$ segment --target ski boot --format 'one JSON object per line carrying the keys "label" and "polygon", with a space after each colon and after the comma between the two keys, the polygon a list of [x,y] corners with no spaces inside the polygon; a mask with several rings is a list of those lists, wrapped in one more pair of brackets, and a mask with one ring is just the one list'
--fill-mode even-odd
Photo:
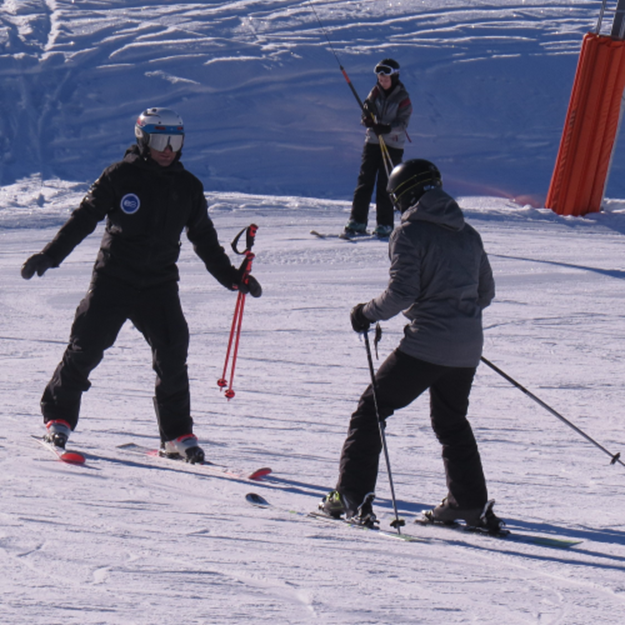
{"label": "ski boot", "polygon": [[466,524],[466,528],[473,531],[479,531],[495,535],[505,533],[504,529],[505,523],[495,515],[492,509],[496,501],[490,500],[482,508],[463,508],[456,506],[452,506],[446,497],[440,504],[431,510],[424,512],[424,516],[426,520],[434,524],[447,525],[451,526],[456,525],[458,520],[462,520]]}
{"label": "ski boot", "polygon": [[52,420],[45,423],[47,431],[43,438],[44,441],[51,443],[58,448],[65,449],[66,444],[71,432],[71,426],[65,420]]}
{"label": "ski boot", "polygon": [[367,224],[357,222],[352,219],[350,219],[344,228],[343,235],[347,237],[361,236],[367,234]]}
{"label": "ski boot", "polygon": [[355,512],[356,508],[350,498],[336,490],[333,490],[324,496],[318,507],[319,511],[332,518],[340,519],[343,514],[348,514],[352,515]]}
{"label": "ski boot", "polygon": [[372,504],[375,498],[375,493],[372,492],[367,494],[358,508],[357,508],[356,513],[348,517],[346,514],[346,519],[348,522],[374,529],[378,529],[379,522],[373,510]]}
{"label": "ski boot", "polygon": [[375,229],[373,233],[377,238],[382,239],[388,239],[393,230],[393,226],[385,225],[378,225]]}
{"label": "ski boot", "polygon": [[360,506],[355,503],[354,499],[336,490],[333,490],[325,496],[319,504],[318,508],[321,513],[327,516],[338,520],[342,519],[347,522],[368,527],[375,528],[378,522],[372,508],[372,503],[375,497],[375,493],[369,493],[364,499]]}
{"label": "ski boot", "polygon": [[164,456],[175,459],[182,459],[192,464],[202,464],[205,459],[204,451],[199,447],[197,437],[193,434],[187,434],[170,441],[166,441],[162,443],[160,453]]}

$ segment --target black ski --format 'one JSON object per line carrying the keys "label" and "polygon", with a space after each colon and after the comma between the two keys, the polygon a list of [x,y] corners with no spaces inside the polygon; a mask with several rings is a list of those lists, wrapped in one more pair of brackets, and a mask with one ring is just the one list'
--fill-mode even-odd
{"label": "black ski", "polygon": [[438,523],[433,521],[423,513],[423,516],[415,519],[414,523],[418,525],[442,530],[479,534],[494,538],[503,539],[511,541],[537,545],[554,548],[565,549],[581,544],[583,540],[569,539],[533,534],[513,532],[507,529],[503,528],[496,532],[490,532],[485,529],[468,526],[462,523]]}
{"label": "black ski", "polygon": [[344,519],[336,519],[328,516],[318,511],[304,512],[278,507],[273,505],[263,497],[255,493],[248,493],[245,497],[248,502],[255,506],[260,508],[280,510],[282,512],[308,519],[319,521],[334,526],[341,526],[352,529],[368,532],[382,537],[402,540],[406,542],[416,542],[425,543],[432,542],[428,539],[414,536],[361,525]]}
{"label": "black ski", "polygon": [[[446,540],[441,536],[416,536],[412,534],[401,533],[359,525],[344,519],[335,519],[326,515],[319,511],[303,512],[272,505],[263,497],[255,493],[247,493],[246,500],[256,507],[276,510],[303,518],[312,519],[336,526],[342,525],[349,528],[367,531],[380,536],[402,540],[406,542],[433,543]],[[549,548],[566,549],[579,544],[584,541],[524,533],[513,533],[509,531],[494,535],[478,530],[472,530],[461,524],[450,525],[434,524],[429,521],[425,523],[418,519],[414,523],[421,526],[426,525],[434,530],[442,529],[446,531],[456,531],[476,533],[492,538],[508,541],[530,544]]]}
{"label": "black ski", "polygon": [[[205,461],[205,463],[187,466],[198,466],[204,471],[213,475],[235,479],[246,480],[259,481],[268,475],[272,473],[272,469],[268,467],[264,467],[251,471],[244,471]],[[156,458],[168,463],[182,463],[187,464],[185,460],[181,457],[171,457],[161,454],[159,450],[134,443],[125,443],[116,447],[123,451],[145,456]]]}

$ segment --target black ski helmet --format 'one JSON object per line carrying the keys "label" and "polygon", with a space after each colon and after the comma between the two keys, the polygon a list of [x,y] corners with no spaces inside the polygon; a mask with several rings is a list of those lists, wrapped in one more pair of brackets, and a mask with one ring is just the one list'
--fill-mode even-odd
{"label": "black ski helmet", "polygon": [[374,72],[378,77],[381,74],[391,78],[391,89],[395,88],[399,81],[399,71],[400,67],[398,62],[390,58],[386,58],[375,65]]}
{"label": "black ski helmet", "polygon": [[377,75],[381,73],[386,75],[391,76],[399,75],[400,65],[395,59],[387,58],[377,63],[374,69],[374,73]]}
{"label": "black ski helmet", "polygon": [[442,187],[442,179],[439,169],[432,163],[423,159],[412,159],[395,166],[390,175],[387,186],[387,190],[396,209],[402,213],[415,204],[426,191]]}

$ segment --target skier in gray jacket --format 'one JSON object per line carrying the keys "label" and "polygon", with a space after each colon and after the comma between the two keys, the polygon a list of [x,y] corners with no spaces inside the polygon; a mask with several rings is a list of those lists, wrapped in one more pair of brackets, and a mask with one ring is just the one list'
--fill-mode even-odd
{"label": "skier in gray jacket", "polygon": [[366,234],[370,203],[375,189],[376,221],[375,235],[381,238],[387,238],[393,230],[393,206],[386,190],[388,179],[380,141],[382,137],[393,167],[402,161],[407,128],[412,112],[412,105],[409,95],[400,79],[399,63],[393,59],[383,59],[374,69],[377,79],[376,84],[365,99],[361,123],[367,128],[361,159],[361,163],[351,209],[350,217],[344,231],[346,236],[355,236]]}
{"label": "skier in gray jacket", "polygon": [[[468,398],[483,346],[482,310],[490,304],[495,293],[492,271],[479,234],[466,222],[458,205],[442,188],[441,172],[429,161],[413,159],[395,167],[389,179],[388,189],[395,204],[402,214],[400,224],[391,235],[389,250],[391,264],[389,284],[383,293],[366,304],[359,304],[352,310],[351,318],[354,331],[366,332],[372,322],[389,319],[401,312],[410,320],[399,346],[383,363],[375,376],[377,410],[382,426],[395,411],[408,405],[426,390],[430,391],[432,428],[441,444],[448,491],[441,504],[426,514],[431,522],[450,523],[460,518],[471,526],[496,531],[501,523],[487,504],[487,490],[476,440],[467,418]],[[377,477],[379,456],[382,446],[373,394],[370,385],[361,397],[357,409],[353,414],[341,455],[339,479],[335,490],[328,494],[320,504],[320,509],[330,516],[352,518],[366,525],[374,525],[375,519],[371,505]]]}

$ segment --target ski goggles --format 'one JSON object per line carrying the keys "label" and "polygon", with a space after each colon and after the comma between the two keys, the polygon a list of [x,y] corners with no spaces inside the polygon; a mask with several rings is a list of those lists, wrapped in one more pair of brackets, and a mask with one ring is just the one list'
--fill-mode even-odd
{"label": "ski goggles", "polygon": [[160,152],[164,151],[169,146],[173,152],[177,152],[182,148],[184,141],[184,134],[174,134],[154,133],[149,135],[148,146],[153,149]]}
{"label": "ski goggles", "polygon": [[374,68],[374,73],[377,75],[382,74],[386,76],[390,76],[399,73],[399,70],[384,64],[379,64]]}

